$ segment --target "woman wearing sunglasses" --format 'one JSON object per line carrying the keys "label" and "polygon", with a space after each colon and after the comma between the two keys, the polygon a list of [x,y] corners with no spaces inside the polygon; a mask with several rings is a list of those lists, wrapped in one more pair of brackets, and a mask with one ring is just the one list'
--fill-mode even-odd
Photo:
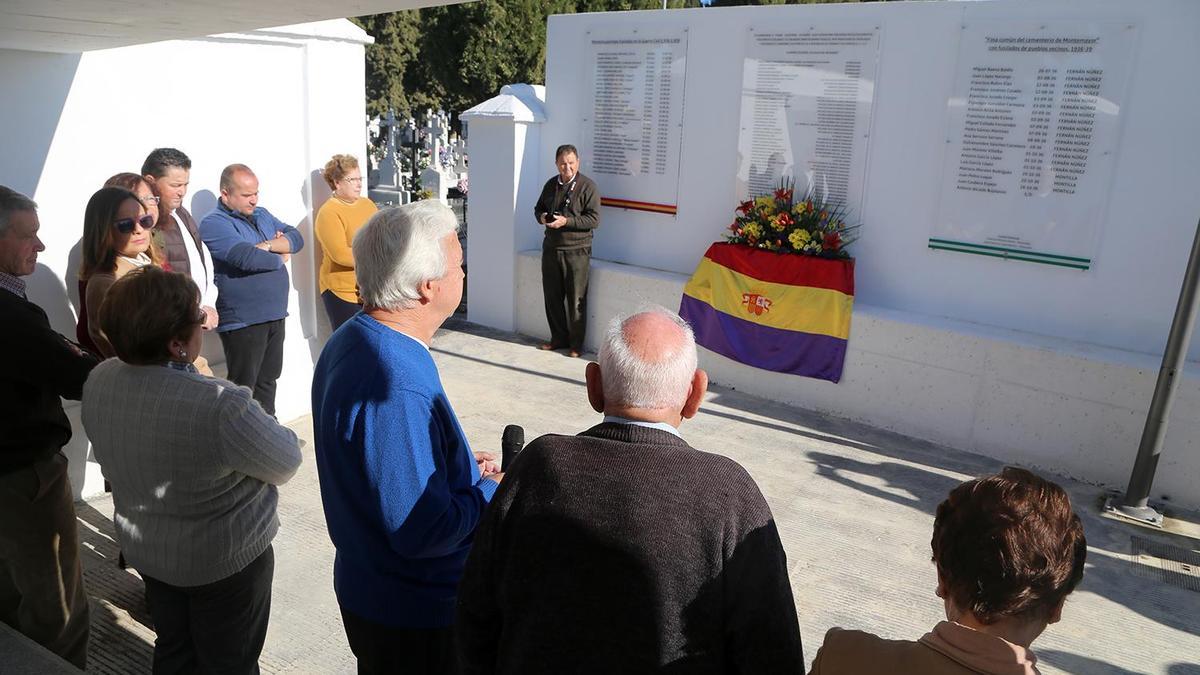
{"label": "woman wearing sunglasses", "polygon": [[[104,183],[103,187],[119,187],[128,190],[134,194],[142,204],[148,214],[152,215],[156,225],[159,214],[159,197],[155,195],[153,188],[143,176],[130,172],[123,172],[112,176]],[[160,266],[166,270],[171,270],[166,261],[166,256],[161,254],[162,248],[160,233],[156,230],[152,233],[150,254],[152,258],[161,258]],[[156,257],[155,251],[160,252]]]}
{"label": "woman wearing sunglasses", "polygon": [[100,306],[113,283],[132,270],[151,265],[161,265],[162,257],[152,245],[151,234],[157,217],[135,193],[120,187],[104,187],[93,194],[85,209],[81,267],[79,272],[81,309],[77,334],[81,344],[104,357],[115,356],[114,351],[100,328],[97,316]]}

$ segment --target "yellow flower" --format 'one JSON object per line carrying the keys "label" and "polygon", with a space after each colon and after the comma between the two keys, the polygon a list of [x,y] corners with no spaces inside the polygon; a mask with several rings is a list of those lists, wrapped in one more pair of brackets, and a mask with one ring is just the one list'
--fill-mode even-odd
{"label": "yellow flower", "polygon": [[775,207],[775,201],[773,197],[764,195],[755,199],[755,205],[769,212],[773,211]]}
{"label": "yellow flower", "polygon": [[794,249],[798,250],[802,250],[810,240],[811,236],[807,230],[801,229],[797,229],[790,234],[788,238]]}
{"label": "yellow flower", "polygon": [[762,226],[758,223],[752,222],[747,224],[742,228],[746,236],[753,238],[760,238],[763,233]]}
{"label": "yellow flower", "polygon": [[771,227],[776,231],[781,231],[785,229],[785,227],[778,216],[772,216],[769,220]]}

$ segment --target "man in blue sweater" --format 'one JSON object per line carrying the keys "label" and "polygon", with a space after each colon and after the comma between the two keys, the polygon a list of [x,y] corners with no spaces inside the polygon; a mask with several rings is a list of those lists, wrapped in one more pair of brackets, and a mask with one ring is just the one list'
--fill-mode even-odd
{"label": "man in blue sweater", "polygon": [[223,170],[220,180],[221,196],[217,208],[200,222],[200,234],[214,261],[214,278],[219,291],[216,308],[220,318],[217,330],[225,352],[228,380],[252,390],[253,396],[269,415],[275,416],[276,381],[281,373],[289,290],[289,276],[285,264],[304,244],[302,236],[295,228],[280,221],[258,205],[258,179],[246,165],[232,164]]}
{"label": "man in blue sweater", "polygon": [[432,199],[378,212],[356,235],[352,248],[364,310],[342,326],[325,345],[314,372],[312,402],[317,464],[328,530],[336,549],[334,584],[350,646],[358,660],[358,673],[452,673],[458,671],[453,636],[456,590],[478,524],[502,477],[491,457],[471,450],[442,385],[429,345],[437,328],[456,310],[463,292],[463,252],[456,235],[457,221],[451,210]]}

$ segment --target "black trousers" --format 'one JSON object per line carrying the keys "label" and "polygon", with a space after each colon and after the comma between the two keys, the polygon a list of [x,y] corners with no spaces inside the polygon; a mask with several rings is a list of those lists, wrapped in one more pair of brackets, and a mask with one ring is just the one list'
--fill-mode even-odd
{"label": "black trousers", "polygon": [[459,671],[457,652],[454,648],[453,627],[422,629],[395,628],[378,624],[359,617],[342,609],[341,613],[348,640],[352,651],[357,657],[359,675],[389,675],[402,673],[406,675],[456,675]]}
{"label": "black trousers", "polygon": [[259,673],[258,659],[264,644],[269,620],[274,562],[273,549],[269,547],[243,570],[224,579],[200,586],[188,587],[175,586],[144,575],[146,600],[157,634],[153,658],[153,673],[157,675],[194,672],[255,675]]}
{"label": "black trousers", "polygon": [[333,331],[335,331],[344,323],[354,316],[357,312],[361,310],[362,306],[356,303],[347,302],[329,290],[326,290],[320,294]]}
{"label": "black trousers", "polygon": [[591,250],[589,246],[584,248],[563,250],[543,247],[541,264],[545,310],[551,334],[550,344],[555,348],[568,347],[577,352],[582,352],[587,318],[587,297]]}
{"label": "black trousers", "polygon": [[282,371],[285,330],[285,319],[280,319],[233,330],[219,333],[226,357],[227,379],[236,384],[250,388],[254,397],[268,414],[275,416],[276,382]]}

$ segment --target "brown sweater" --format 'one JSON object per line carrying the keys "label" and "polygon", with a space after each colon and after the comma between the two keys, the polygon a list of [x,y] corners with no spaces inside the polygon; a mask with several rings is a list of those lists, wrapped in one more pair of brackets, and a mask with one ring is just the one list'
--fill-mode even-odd
{"label": "brown sweater", "polygon": [[854,675],[860,673],[886,672],[898,675],[1038,675],[1037,660],[1032,651],[1001,639],[949,621],[943,621],[916,642],[901,640],[887,640],[866,632],[831,628],[814,660],[810,675]]}
{"label": "brown sweater", "polygon": [[598,226],[599,218],[600,195],[596,183],[581,172],[569,184],[561,185],[557,175],[547,181],[534,208],[535,221],[541,224],[556,212],[568,218],[566,225],[557,229],[545,228],[544,248],[567,250],[589,247],[592,242],[593,230]]}
{"label": "brown sweater", "polygon": [[751,477],[731,459],[695,450],[668,431],[605,422],[577,436],[544,436],[531,443],[506,475],[479,528],[459,590],[457,629],[465,673],[629,673],[652,672],[721,673],[803,673],[800,635],[784,552],[769,508]]}

